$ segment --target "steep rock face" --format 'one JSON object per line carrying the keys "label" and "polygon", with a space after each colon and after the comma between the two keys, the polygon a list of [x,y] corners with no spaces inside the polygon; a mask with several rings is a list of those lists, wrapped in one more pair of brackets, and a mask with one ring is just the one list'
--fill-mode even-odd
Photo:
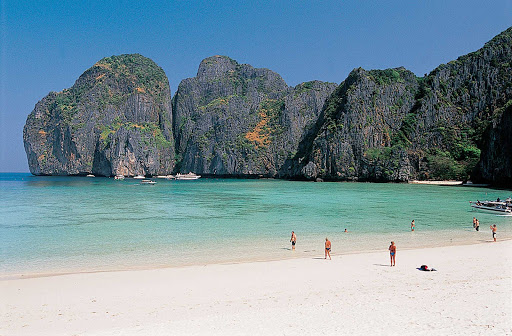
{"label": "steep rock face", "polygon": [[308,179],[322,178],[332,180],[360,179],[365,180],[398,180],[409,174],[410,164],[403,151],[390,149],[393,135],[399,130],[403,119],[414,104],[414,98],[419,86],[417,78],[413,73],[402,68],[368,71],[360,68],[353,71],[328,99],[325,108],[315,126],[301,144],[301,148],[294,159],[288,161],[281,173],[283,177],[302,177]]}
{"label": "steep rock face", "polygon": [[146,174],[150,175],[171,173],[174,167],[174,151],[172,129],[172,120],[168,79],[162,69],[149,59],[137,54],[107,57],[101,60],[81,75],[72,87],[57,93],[52,92],[42,99],[28,117],[24,130],[24,143],[31,173],[38,175],[78,175],[91,174],[109,176],[118,174],[129,175]]}
{"label": "steep rock face", "polygon": [[512,187],[512,101],[509,101],[502,115],[497,114],[495,120],[487,130],[483,142],[481,160],[479,164],[479,170],[480,176],[478,176],[482,181],[490,182],[495,185]]}
{"label": "steep rock face", "polygon": [[463,179],[477,177],[480,173],[474,170],[480,158],[480,153],[483,148],[484,132],[512,98],[512,28],[509,28],[484,45],[480,50],[461,57],[454,61],[441,65],[424,78],[419,98],[415,107],[411,112],[411,121],[402,132],[404,144],[410,142],[409,149],[419,155],[422,159],[417,176],[421,178],[452,178]]}
{"label": "steep rock face", "polygon": [[239,64],[226,56],[213,56],[202,61],[196,77],[183,80],[180,84],[173,100],[173,113],[176,148],[180,159],[178,166],[180,172],[194,171],[201,174],[247,176],[275,176],[286,158],[296,150],[306,128],[315,121],[326,98],[335,87],[335,84],[316,82],[303,83],[294,88],[290,88],[279,75],[267,69],[257,69],[245,64]]}
{"label": "steep rock face", "polygon": [[335,180],[357,179],[379,181],[405,181],[416,178],[425,179],[462,179],[484,177],[500,180],[493,172],[507,172],[509,168],[495,170],[499,164],[509,162],[500,158],[486,157],[487,164],[477,165],[484,145],[485,137],[491,135],[497,136],[501,127],[495,126],[496,132],[486,131],[512,98],[512,27],[487,42],[482,49],[440,66],[423,78],[416,78],[403,68],[375,71],[354,70],[328,100],[326,107],[314,128],[300,145],[300,150],[292,160],[288,160],[280,175],[287,178],[308,179],[320,178]]}

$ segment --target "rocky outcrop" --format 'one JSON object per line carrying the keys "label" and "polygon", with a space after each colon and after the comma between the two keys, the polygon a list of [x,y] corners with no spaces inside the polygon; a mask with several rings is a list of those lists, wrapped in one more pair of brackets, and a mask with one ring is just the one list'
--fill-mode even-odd
{"label": "rocky outcrop", "polygon": [[404,139],[411,142],[410,150],[418,154],[421,159],[418,169],[418,178],[455,178],[459,179],[476,178],[481,174],[477,167],[485,167],[477,164],[482,150],[487,151],[483,143],[487,134],[485,132],[503,111],[504,107],[512,97],[512,28],[509,28],[484,45],[480,50],[461,57],[454,61],[441,65],[424,78],[420,97],[415,108],[411,112],[414,117],[409,130],[403,130]]}
{"label": "rocky outcrop", "polygon": [[409,175],[410,164],[403,150],[390,149],[394,134],[400,129],[404,117],[415,103],[414,98],[419,86],[417,78],[413,73],[402,68],[368,71],[360,68],[352,71],[346,80],[341,84],[327,101],[325,108],[315,126],[301,145],[301,149],[293,159],[289,160],[281,172],[281,177],[302,177],[307,179],[350,180],[399,180]]}
{"label": "rocky outcrop", "polygon": [[174,142],[172,132],[172,122],[170,89],[166,75],[153,61],[140,55],[135,54],[106,57],[82,74],[71,88],[49,94],[36,104],[35,108],[28,117],[24,130],[24,143],[31,173],[37,175],[77,175],[92,174],[106,176],[119,174],[128,175],[151,175],[171,173],[174,167]]}
{"label": "rocky outcrop", "polygon": [[[410,179],[446,179],[489,178],[489,169],[496,171],[497,165],[507,161],[489,159],[488,164],[477,165],[482,150],[490,150],[483,145],[493,143],[483,138],[487,135],[498,137],[501,127],[495,126],[495,132],[485,132],[512,96],[512,27],[486,43],[482,49],[440,66],[423,78],[417,78],[404,68],[366,71],[362,69],[355,69],[329,99],[316,125],[300,145],[300,149],[294,158],[287,161],[279,175],[286,178],[307,179],[393,181],[406,181]],[[507,172],[509,168],[499,168],[497,172]],[[492,174],[494,181],[501,179]]]}
{"label": "rocky outcrop", "polygon": [[173,99],[174,132],[176,136],[176,147],[179,157],[178,170],[185,173],[191,171],[205,175],[256,176],[274,177],[286,159],[295,152],[307,129],[315,122],[326,98],[337,85],[315,81],[301,84],[294,88],[289,87],[279,75],[267,69],[257,69],[245,64],[240,64],[225,56],[213,56],[202,61],[196,77],[182,80]]}
{"label": "rocky outcrop", "polygon": [[139,55],[124,55],[105,58],[84,73],[71,88],[58,93],[51,93],[40,101],[27,119],[24,131],[24,140],[31,173],[38,175],[78,175],[91,173],[104,176],[145,174],[149,175],[193,172],[208,176],[263,177],[314,180],[403,181],[413,179],[462,179],[511,185],[511,159],[510,144],[512,92],[512,27],[484,45],[481,49],[438,67],[422,78],[403,68],[375,70],[354,69],[340,85],[318,81],[306,82],[290,88],[278,74],[266,69],[258,69],[223,56],[213,56],[202,61],[196,77],[183,80],[171,102],[167,76],[154,62]]}

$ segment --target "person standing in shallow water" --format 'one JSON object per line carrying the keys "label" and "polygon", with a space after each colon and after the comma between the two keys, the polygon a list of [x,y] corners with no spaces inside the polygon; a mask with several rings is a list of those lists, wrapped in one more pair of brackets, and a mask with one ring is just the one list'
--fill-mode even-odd
{"label": "person standing in shallow water", "polygon": [[323,259],[326,259],[328,255],[329,257],[330,261],[331,259],[330,253],[331,249],[331,242],[327,239],[329,238],[326,238],[325,245],[325,258]]}
{"label": "person standing in shallow water", "polygon": [[391,263],[391,266],[395,266],[395,265],[396,247],[394,241],[391,241],[391,245],[389,247]]}
{"label": "person standing in shallow water", "polygon": [[416,221],[412,220],[411,225],[411,231],[414,231],[415,229],[415,222]]}
{"label": "person standing in shallow water", "polygon": [[479,225],[479,221],[480,220],[476,219],[475,224],[475,230],[478,231],[479,231],[479,227],[480,223]]}
{"label": "person standing in shallow water", "polygon": [[473,228],[476,228],[476,217],[473,217]]}
{"label": "person standing in shallow water", "polygon": [[293,230],[291,233],[291,237],[290,241],[292,244],[292,250],[295,250],[295,247],[297,238],[295,233],[294,232]]}

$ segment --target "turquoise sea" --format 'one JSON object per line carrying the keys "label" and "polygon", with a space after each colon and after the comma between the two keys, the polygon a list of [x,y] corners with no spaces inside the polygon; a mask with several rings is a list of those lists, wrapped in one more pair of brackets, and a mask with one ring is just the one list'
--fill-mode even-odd
{"label": "turquoise sea", "polygon": [[[323,243],[327,236],[332,242],[334,255],[374,250],[386,251],[390,241],[394,239],[399,249],[492,241],[489,225],[497,223],[499,239],[512,239],[512,218],[471,211],[468,201],[511,197],[512,191],[486,188],[405,184],[345,183],[321,183],[274,180],[207,179],[193,181],[169,181],[155,178],[157,185],[142,185],[135,179],[120,181],[106,178],[70,177],[36,177],[29,174],[12,174],[2,173],[0,179],[0,277],[56,273],[135,269],[200,264],[307,257],[323,257]],[[297,250],[291,252],[289,240],[292,229],[298,237]],[[481,231],[476,233],[472,227],[473,215],[480,219]],[[412,218],[416,223],[416,232],[409,231]]]}

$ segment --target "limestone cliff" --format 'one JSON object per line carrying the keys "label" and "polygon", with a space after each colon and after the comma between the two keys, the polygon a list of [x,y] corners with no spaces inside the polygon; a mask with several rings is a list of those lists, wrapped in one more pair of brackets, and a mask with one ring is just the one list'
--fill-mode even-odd
{"label": "limestone cliff", "polygon": [[367,71],[360,68],[352,71],[346,80],[341,84],[327,101],[325,108],[315,126],[301,144],[300,150],[294,158],[288,161],[281,171],[283,177],[302,177],[308,179],[321,178],[335,180],[399,180],[409,175],[410,165],[402,150],[391,149],[393,135],[400,129],[404,117],[414,104],[414,98],[419,86],[417,78],[413,73],[402,68]]}
{"label": "limestone cliff", "polygon": [[[404,68],[366,71],[360,68],[353,71],[328,100],[325,108],[315,126],[300,145],[300,149],[294,158],[287,161],[279,175],[286,178],[308,179],[394,181],[406,181],[412,179],[460,179],[475,178],[501,180],[489,171],[510,172],[510,159],[486,155],[482,157],[488,162],[477,165],[482,150],[489,151],[493,142],[484,137],[503,138],[506,123],[500,119],[503,110],[512,98],[512,27],[486,43],[482,49],[440,66],[423,78],[417,78]],[[508,162],[508,168],[500,168],[496,166]],[[494,122],[495,132],[487,131]]]}
{"label": "limestone cliff", "polygon": [[182,172],[192,171],[197,173],[211,175],[248,176],[275,176],[286,158],[290,157],[297,149],[299,141],[303,138],[305,130],[315,122],[326,98],[337,85],[315,81],[301,84],[294,88],[289,87],[279,75],[267,69],[258,69],[246,64],[240,64],[225,56],[213,56],[202,61],[196,77],[187,79],[181,82],[173,99],[174,132],[176,136],[176,147],[179,158],[178,170]]}
{"label": "limestone cliff", "polygon": [[174,150],[172,128],[171,100],[168,80],[162,69],[149,59],[137,54],[106,57],[82,74],[72,87],[57,93],[52,92],[42,99],[28,117],[24,130],[24,143],[31,173],[38,175],[78,175],[91,174],[109,176],[118,174],[129,175],[150,175],[171,173],[174,167]]}
{"label": "limestone cliff", "polygon": [[465,179],[511,186],[512,174],[511,150],[512,62],[512,27],[484,45],[481,49],[438,67],[422,78],[403,68],[375,70],[354,69],[340,85],[318,81],[306,82],[290,88],[276,72],[239,63],[225,56],[214,56],[201,61],[196,77],[182,80],[172,101],[166,74],[152,61],[139,55],[112,56],[101,60],[83,74],[71,88],[45,96],[28,117],[24,130],[24,141],[31,172],[37,175],[79,175],[91,173],[104,176],[145,174],[150,175],[192,171],[201,175],[244,177],[273,177],[314,180],[405,181],[412,179]]}
{"label": "limestone cliff", "polygon": [[496,114],[495,118],[484,134],[483,139],[481,159],[478,166],[478,179],[485,182],[489,182],[495,185],[505,187],[505,186],[512,187],[512,101],[510,101],[504,108],[502,114],[499,110]]}

